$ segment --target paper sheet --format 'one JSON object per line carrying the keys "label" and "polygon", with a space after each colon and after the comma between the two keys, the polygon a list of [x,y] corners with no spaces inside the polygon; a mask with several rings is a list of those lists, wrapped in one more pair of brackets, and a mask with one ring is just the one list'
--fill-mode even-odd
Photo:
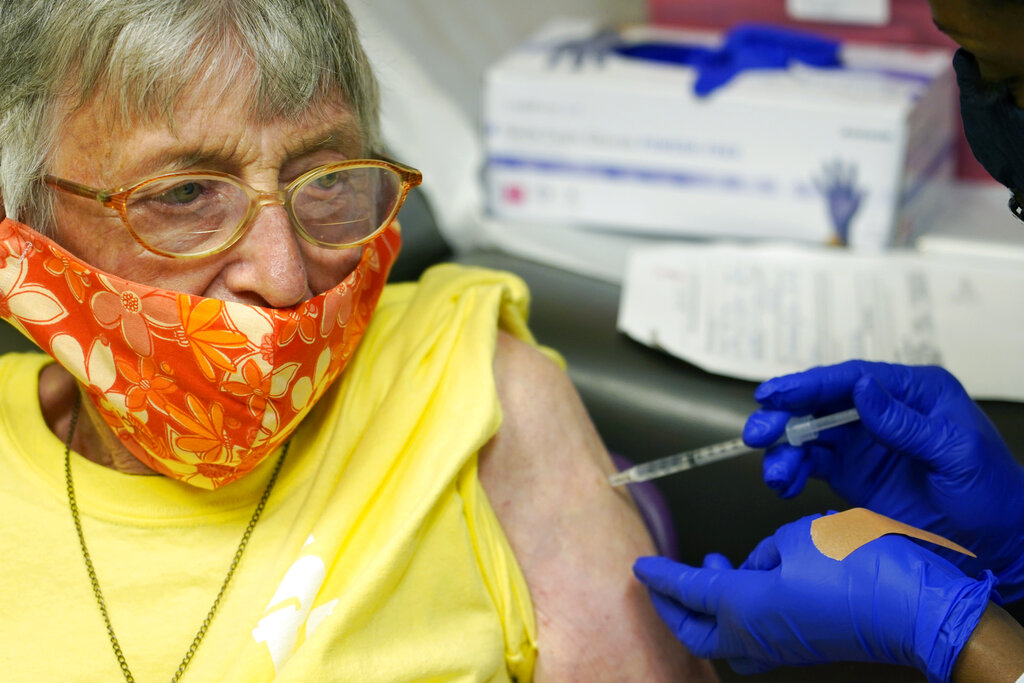
{"label": "paper sheet", "polygon": [[853,358],[915,364],[940,364],[954,373],[975,398],[1024,401],[1024,268],[1011,260],[982,260],[902,251],[860,256],[844,250],[780,245],[676,244],[632,251],[627,262],[618,321],[619,329],[639,341],[678,356],[711,372],[755,381]]}

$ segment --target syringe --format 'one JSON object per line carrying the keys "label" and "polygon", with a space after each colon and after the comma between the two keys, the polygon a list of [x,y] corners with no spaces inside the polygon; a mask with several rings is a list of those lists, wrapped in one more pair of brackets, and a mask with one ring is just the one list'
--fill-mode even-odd
{"label": "syringe", "polygon": [[[646,481],[757,450],[746,445],[740,437],[731,440],[680,453],[649,462],[640,464],[610,476],[610,484],[614,486]],[[817,418],[809,415],[791,418],[787,424],[785,440],[790,444],[796,446],[817,438],[821,431],[859,420],[859,415],[855,407],[848,410]]]}

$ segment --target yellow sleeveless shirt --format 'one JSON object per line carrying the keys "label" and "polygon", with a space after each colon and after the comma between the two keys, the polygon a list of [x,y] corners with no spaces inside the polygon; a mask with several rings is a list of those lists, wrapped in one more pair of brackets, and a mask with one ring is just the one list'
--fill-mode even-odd
{"label": "yellow sleeveless shirt", "polygon": [[[184,681],[530,681],[536,652],[536,627],[527,585],[477,477],[477,452],[495,433],[502,419],[491,366],[499,327],[532,342],[525,325],[529,296],[522,282],[509,274],[447,265],[432,268],[418,284],[389,285],[349,368],[297,431],[272,496],[208,632],[184,676]],[[241,480],[217,491],[200,490],[166,478],[124,475],[72,454],[72,469],[85,535],[116,634],[137,681],[167,680],[176,670],[218,591],[238,543],[278,455]],[[69,512],[63,469],[64,443],[45,426],[38,404],[38,373],[51,360],[39,353],[0,356],[0,550],[4,559],[0,582],[5,617],[0,620],[0,652],[4,681],[117,680],[122,678],[86,574]]]}

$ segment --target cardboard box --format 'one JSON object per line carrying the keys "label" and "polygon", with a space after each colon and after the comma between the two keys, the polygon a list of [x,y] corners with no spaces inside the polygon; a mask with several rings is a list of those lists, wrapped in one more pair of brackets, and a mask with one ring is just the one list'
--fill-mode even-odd
{"label": "cardboard box", "polygon": [[[846,44],[841,48],[842,68],[826,69],[792,63],[787,70],[746,70],[703,99],[694,95],[695,70],[690,66],[654,62],[600,49],[597,26],[585,21],[559,19],[488,70],[485,93],[485,138],[489,208],[500,219],[570,224],[644,235],[791,239],[819,243],[845,243],[868,250],[908,242],[926,223],[955,167],[955,83],[947,50]],[[718,33],[638,26],[619,31],[620,45],[653,42],[712,47],[721,43]]]}

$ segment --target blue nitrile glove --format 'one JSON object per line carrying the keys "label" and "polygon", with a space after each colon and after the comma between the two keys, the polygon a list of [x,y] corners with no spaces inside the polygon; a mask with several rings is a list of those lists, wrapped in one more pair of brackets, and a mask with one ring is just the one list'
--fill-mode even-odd
{"label": "blue nitrile glove", "polygon": [[957,567],[907,538],[890,534],[868,543],[838,562],[818,552],[810,537],[810,524],[818,514],[781,527],[775,534],[759,544],[739,569],[730,569],[720,555],[707,558],[704,568],[693,568],[662,557],[639,558],[634,567],[635,574],[649,589],[656,611],[680,641],[699,657],[727,659],[734,670],[742,674],[763,672],[780,665],[801,665],[839,661],[868,661],[913,666],[926,673],[931,681],[948,681],[956,658],[976,627],[991,597],[995,580],[989,571],[976,580],[965,576]]}
{"label": "blue nitrile glove", "polygon": [[856,406],[862,421],[823,432],[818,439],[797,448],[784,444],[767,449],[763,475],[768,486],[786,498],[801,492],[809,475],[821,478],[851,503],[947,537],[976,552],[978,560],[942,550],[938,551],[971,576],[986,568],[994,570],[1002,597],[1010,601],[1024,597],[1024,467],[1017,463],[993,425],[951,374],[939,367],[917,367],[853,361],[767,380],[753,394],[763,408],[750,416],[743,432],[744,440],[753,447],[766,447],[777,442],[790,415],[823,415]]}
{"label": "blue nitrile glove", "polygon": [[741,24],[729,31],[721,48],[703,55],[697,62],[698,78],[694,86],[695,94],[704,96],[727,83],[736,75],[747,70],[786,69],[796,62],[820,68],[836,68],[841,66],[839,41],[823,36],[769,25]]}
{"label": "blue nitrile glove", "polygon": [[702,97],[725,85],[741,72],[749,70],[783,70],[797,62],[820,68],[837,68],[841,66],[838,41],[827,37],[770,25],[742,24],[728,31],[720,48],[716,49],[672,43],[653,42],[606,44],[605,49],[626,57],[666,63],[688,65],[695,69],[698,74],[693,88],[696,95]]}
{"label": "blue nitrile glove", "polygon": [[641,42],[627,42],[616,30],[604,29],[591,36],[558,44],[553,49],[549,63],[554,66],[567,57],[578,69],[590,58],[601,64],[609,52],[633,59],[688,66],[698,73],[693,90],[698,97],[707,96],[733,79],[736,75],[748,70],[784,70],[796,62],[819,68],[841,68],[840,43],[832,38],[771,25],[739,24],[727,33],[721,46],[716,48],[672,42],[645,41]]}

